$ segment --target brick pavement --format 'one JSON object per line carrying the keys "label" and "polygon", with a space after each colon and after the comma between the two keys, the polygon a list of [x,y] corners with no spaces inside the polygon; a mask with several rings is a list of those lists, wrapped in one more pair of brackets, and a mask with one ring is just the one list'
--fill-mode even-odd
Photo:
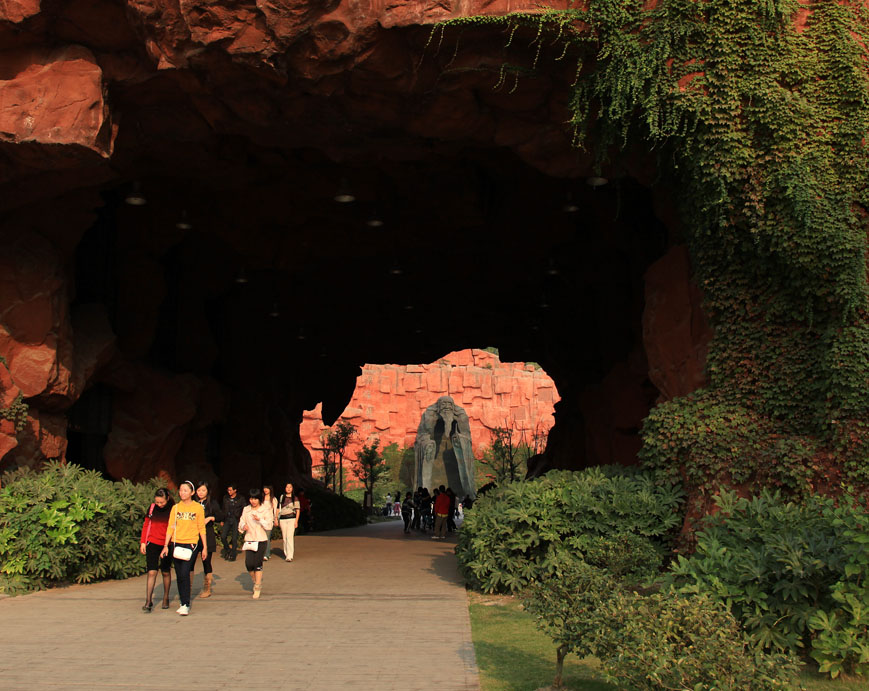
{"label": "brick pavement", "polygon": [[178,616],[173,573],[172,608],[160,611],[161,584],[155,591],[156,608],[149,615],[141,612],[145,577],[55,589],[18,597],[0,599],[0,689],[128,689],[161,691],[182,686],[199,689],[275,688],[324,690],[341,689],[465,691],[479,688],[465,592],[456,569],[453,540],[435,541],[420,536],[404,537],[399,521],[358,528],[296,537],[296,561],[286,564],[277,553],[265,566],[262,599],[254,602],[242,559],[231,563],[216,557],[214,596],[204,601],[195,598],[202,586],[201,562],[197,567],[191,616]]}

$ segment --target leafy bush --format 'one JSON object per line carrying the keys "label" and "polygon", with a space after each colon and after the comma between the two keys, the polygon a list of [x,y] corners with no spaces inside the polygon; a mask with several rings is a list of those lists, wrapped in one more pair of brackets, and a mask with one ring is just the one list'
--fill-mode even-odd
{"label": "leafy bush", "polygon": [[844,567],[844,576],[829,590],[835,604],[830,610],[818,609],[808,622],[810,629],[817,634],[812,642],[812,656],[820,665],[819,670],[836,678],[842,673],[864,675],[869,673],[869,576],[869,536],[863,523],[859,529],[847,528],[844,533],[846,540],[842,546],[847,557]]}
{"label": "leafy bush", "polygon": [[143,519],[157,486],[155,482],[136,486],[128,481],[114,482],[103,479],[99,473],[75,466],[51,462],[40,472],[24,469],[5,474],[0,492],[0,592],[15,593],[65,582],[88,583],[99,579],[124,578],[143,573],[146,561],[139,551],[139,538]]}
{"label": "leafy bush", "polygon": [[866,586],[869,573],[867,514],[855,501],[845,496],[839,500],[813,495],[798,503],[784,500],[779,494],[766,491],[752,499],[736,498],[733,493],[724,493],[716,500],[721,512],[707,519],[703,530],[697,533],[697,552],[690,558],[680,557],[671,570],[671,579],[685,593],[708,594],[726,605],[742,625],[756,649],[812,653],[824,672],[865,671],[869,656],[869,599]]}
{"label": "leafy bush", "polygon": [[605,564],[623,573],[648,573],[658,568],[672,531],[682,523],[678,510],[682,497],[681,490],[673,485],[658,485],[651,474],[621,469],[591,468],[580,472],[555,471],[535,480],[514,482],[497,487],[480,497],[465,517],[456,550],[460,567],[468,584],[486,592],[519,590],[529,583],[559,573],[565,554],[580,553],[599,563],[606,561],[606,555],[617,552],[616,543],[594,542],[593,537],[629,542],[644,563],[634,563],[629,555],[625,562]]}
{"label": "leafy bush", "polygon": [[312,484],[305,492],[312,505],[313,527],[315,531],[324,531],[357,526],[366,524],[366,519],[364,511],[361,505],[351,499],[339,495]]}
{"label": "leafy bush", "polygon": [[789,689],[798,667],[785,655],[752,651],[737,623],[724,606],[707,596],[683,596],[671,590],[646,596],[625,590],[620,581],[602,570],[574,558],[564,562],[559,577],[531,583],[522,593],[523,606],[534,616],[538,627],[551,637],[557,648],[555,687],[560,686],[564,656],[573,652],[581,657],[596,656],[606,677],[620,688],[643,689],[717,689]]}
{"label": "leafy bush", "polygon": [[598,633],[592,645],[593,652],[600,660],[604,676],[620,688],[641,689],[662,689],[755,691],[792,688],[798,669],[794,660],[783,654],[769,654],[751,649],[733,616],[710,596],[681,596],[671,590],[646,596],[617,590],[594,611]]}
{"label": "leafy bush", "polygon": [[573,653],[583,658],[596,653],[596,638],[602,623],[597,613],[599,607],[610,597],[617,586],[617,582],[603,571],[576,559],[569,559],[562,568],[560,577],[532,583],[522,593],[523,607],[534,616],[537,627],[549,636],[557,647],[556,675],[552,686],[559,687],[562,681],[563,663],[566,654]]}

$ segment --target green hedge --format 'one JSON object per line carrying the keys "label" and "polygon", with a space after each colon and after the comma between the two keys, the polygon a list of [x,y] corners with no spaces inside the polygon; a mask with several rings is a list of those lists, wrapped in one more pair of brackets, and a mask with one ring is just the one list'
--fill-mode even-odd
{"label": "green hedge", "polygon": [[367,522],[363,507],[357,502],[314,485],[304,490],[312,505],[313,527],[314,531],[322,531],[353,527],[366,524]]}
{"label": "green hedge", "polygon": [[628,469],[592,468],[580,472],[556,471],[538,479],[504,484],[482,496],[466,514],[456,549],[460,568],[468,584],[477,589],[487,592],[519,590],[532,581],[558,573],[565,557],[580,556],[588,562],[617,571],[619,576],[640,580],[655,572],[663,561],[673,532],[681,525],[680,506],[683,494],[677,485],[657,483],[653,475]]}
{"label": "green hedge", "polygon": [[719,513],[708,518],[702,531],[697,533],[697,551],[691,558],[680,557],[672,566],[670,578],[683,592],[710,595],[728,606],[758,650],[780,650],[812,657],[820,664],[820,671],[835,677],[841,673],[862,674],[869,672],[869,518],[864,507],[850,497],[834,498],[811,495],[799,503],[783,499],[779,494],[767,491],[749,500],[724,492],[718,499]]}
{"label": "green hedge", "polygon": [[124,578],[141,574],[145,568],[145,558],[139,553],[139,539],[144,515],[158,485],[153,481],[139,486],[128,481],[110,482],[94,471],[87,471],[77,466],[51,462],[39,473],[25,468],[5,474],[0,492],[0,591],[12,594],[69,582],[84,583],[111,578]]}

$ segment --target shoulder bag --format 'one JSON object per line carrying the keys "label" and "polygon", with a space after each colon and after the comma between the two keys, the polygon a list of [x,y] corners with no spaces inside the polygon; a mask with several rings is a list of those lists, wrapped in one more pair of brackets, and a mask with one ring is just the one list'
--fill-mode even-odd
{"label": "shoulder bag", "polygon": [[[176,545],[173,550],[173,558],[183,561],[189,561],[192,557],[194,551],[190,548]],[[175,520],[175,524],[173,532],[173,542],[175,536],[177,533],[177,514],[176,512]]]}

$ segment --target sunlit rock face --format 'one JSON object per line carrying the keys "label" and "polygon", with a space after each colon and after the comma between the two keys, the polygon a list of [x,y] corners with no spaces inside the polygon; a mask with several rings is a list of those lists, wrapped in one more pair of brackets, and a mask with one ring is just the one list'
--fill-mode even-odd
{"label": "sunlit rock face", "polygon": [[[364,443],[379,440],[381,448],[394,443],[400,448],[413,448],[421,413],[441,396],[450,394],[468,415],[474,455],[479,458],[492,441],[492,430],[497,427],[515,431],[515,442],[531,444],[535,435],[546,436],[554,423],[553,412],[559,397],[554,381],[535,363],[502,363],[496,354],[480,349],[467,349],[448,354],[432,363],[420,365],[365,365],[358,379],[350,403],[340,416],[357,428],[357,436],[348,447],[348,457],[353,458]],[[320,435],[323,429],[320,405],[313,410],[305,411],[301,429],[302,442],[316,460],[320,458]]]}
{"label": "sunlit rock face", "polygon": [[[669,189],[657,179],[653,157],[631,150],[602,172],[570,144],[566,87],[574,77],[568,60],[533,71],[534,51],[515,57],[527,77],[499,86],[505,37],[495,29],[432,37],[433,23],[450,18],[539,8],[526,0],[442,2],[195,2],[171,0],[10,1],[0,3],[0,355],[0,470],[63,458],[133,480],[158,475],[171,484],[191,475],[245,485],[311,476],[310,444],[299,435],[304,412],[321,403],[322,421],[329,425],[348,407],[363,363],[432,363],[448,352],[497,345],[504,362],[538,362],[554,381],[559,395],[548,451],[539,468],[635,462],[641,421],[655,401],[687,393],[703,383],[707,329]],[[449,378],[444,389],[486,426],[494,421],[474,378],[463,375],[461,394]],[[552,406],[555,387],[521,388],[521,406]],[[26,423],[18,432],[5,412],[20,394],[28,407]],[[395,438],[408,445],[415,425],[396,412]],[[358,421],[384,425],[384,410],[378,409]],[[602,173],[610,184],[592,189],[585,179]],[[352,192],[354,202],[335,202],[337,191]]]}

